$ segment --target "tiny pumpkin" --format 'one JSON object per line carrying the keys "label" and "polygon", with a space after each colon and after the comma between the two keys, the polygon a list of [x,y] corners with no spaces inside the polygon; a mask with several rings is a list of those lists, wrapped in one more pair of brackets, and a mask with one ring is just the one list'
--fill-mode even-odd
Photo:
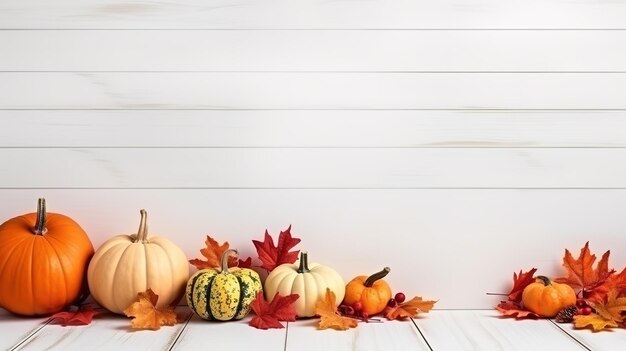
{"label": "tiny pumpkin", "polygon": [[386,267],[379,272],[375,273],[370,276],[357,276],[346,285],[346,293],[344,303],[348,305],[352,305],[358,301],[362,302],[362,310],[369,315],[373,315],[383,311],[391,298],[391,289],[388,283],[383,279],[390,271],[390,267]]}
{"label": "tiny pumpkin", "polygon": [[327,288],[334,292],[336,299],[336,306],[341,302],[345,294],[345,282],[341,276],[333,269],[327,266],[312,262],[308,262],[308,252],[301,252],[299,262],[292,264],[283,264],[275,268],[267,277],[265,283],[265,293],[266,299],[271,302],[277,293],[285,296],[298,293],[299,297],[295,304],[296,313],[298,317],[310,317],[315,316],[315,309],[317,301],[325,296]]}
{"label": "tiny pumpkin", "polygon": [[89,266],[88,273],[88,281],[92,296],[101,306],[114,313],[123,314],[123,310],[135,301],[139,292],[143,292],[150,288],[159,296],[157,307],[163,307],[179,301],[183,294],[189,274],[188,262],[186,256],[182,250],[168,239],[161,237],[149,235],[147,224],[147,212],[142,208],[140,224],[137,234],[129,235],[118,235],[106,241],[96,252]]}
{"label": "tiny pumpkin", "polygon": [[186,297],[188,306],[200,317],[207,320],[225,321],[242,319],[250,312],[251,304],[262,289],[260,277],[255,271],[246,268],[228,267],[228,258],[230,254],[237,254],[237,250],[229,249],[222,254],[221,261],[221,269],[204,269],[197,272],[189,279],[186,289]]}
{"label": "tiny pumpkin", "polygon": [[537,276],[535,282],[528,285],[523,291],[522,298],[522,302],[525,308],[543,317],[554,317],[561,310],[576,303],[576,295],[574,291],[569,285],[553,282],[548,278],[544,276]]}
{"label": "tiny pumpkin", "polygon": [[39,198],[37,213],[30,213],[10,219],[0,226],[0,288],[0,306],[11,312],[22,315],[44,315],[57,312],[73,302],[86,292],[84,281],[88,263],[94,252],[92,244],[84,230],[73,219],[61,214],[47,213],[45,199]]}

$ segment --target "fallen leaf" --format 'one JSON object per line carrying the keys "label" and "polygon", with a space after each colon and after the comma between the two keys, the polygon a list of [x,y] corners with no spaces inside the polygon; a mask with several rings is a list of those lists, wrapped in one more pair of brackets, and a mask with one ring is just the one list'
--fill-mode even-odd
{"label": "fallen leaf", "polygon": [[316,314],[320,316],[320,321],[317,329],[324,329],[331,328],[337,330],[345,330],[356,327],[358,323],[356,319],[341,316],[337,310],[336,303],[336,296],[328,287],[324,297],[319,299],[316,304]]}
{"label": "fallen leaf", "polygon": [[388,307],[385,312],[385,316],[390,320],[404,319],[409,318],[415,317],[421,312],[429,312],[437,301],[425,300],[418,296],[416,296],[410,300],[398,305],[394,307]]}
{"label": "fallen leaf", "polygon": [[604,283],[595,289],[593,291],[589,296],[589,300],[597,303],[601,303],[606,300],[609,291],[614,289],[618,291],[618,295],[626,295],[626,267],[618,274],[614,274],[609,277]]}
{"label": "fallen leaf", "polygon": [[59,324],[65,327],[66,326],[89,325],[92,321],[93,318],[97,313],[91,305],[87,304],[79,307],[72,306],[72,308],[68,311],[59,312],[54,314],[50,317],[50,324]]}
{"label": "fallen leaf", "polygon": [[[193,259],[188,262],[193,265],[198,269],[215,268],[221,268],[221,259],[222,255],[225,251],[229,249],[229,243],[225,242],[221,245],[215,240],[211,237],[207,235],[207,238],[205,242],[206,247],[200,250],[201,254],[207,259],[205,260],[197,259]],[[236,257],[232,256],[234,257],[229,257],[228,262],[229,267],[237,266],[238,262]]]}
{"label": "fallen leaf", "polygon": [[291,229],[291,225],[285,232],[280,232],[277,246],[275,246],[272,238],[266,229],[263,243],[254,239],[253,242],[262,263],[261,267],[269,271],[271,271],[278,266],[285,263],[294,263],[298,258],[299,250],[293,251],[289,251],[302,240],[298,238],[292,238],[290,231]]}
{"label": "fallen leaf", "polygon": [[159,297],[150,288],[147,291],[138,293],[137,300],[124,310],[125,315],[129,317],[134,317],[131,322],[131,329],[145,329],[158,330],[163,325],[171,326],[177,324],[177,316],[173,306],[168,306],[164,308],[155,308]]}
{"label": "fallen leaf", "polygon": [[237,266],[237,267],[242,268],[251,268],[252,266],[252,259],[253,258],[249,257],[245,260],[243,260],[239,259]]}
{"label": "fallen leaf", "polygon": [[522,272],[521,269],[518,276],[514,271],[513,278],[513,287],[509,293],[508,292],[508,297],[509,301],[520,302],[522,301],[522,294],[524,289],[530,284],[535,282],[534,274],[535,274],[537,270],[536,268],[533,268],[527,272]]}
{"label": "fallen leaf", "polygon": [[588,326],[592,328],[595,333],[609,327],[618,327],[618,325],[615,321],[603,318],[602,316],[595,314],[591,314],[589,315],[578,315],[574,316],[574,324],[575,328],[584,328],[588,327]]}
{"label": "fallen leaf", "polygon": [[556,279],[555,281],[559,283],[564,283],[576,288],[582,289],[583,295],[604,283],[616,270],[608,269],[608,262],[610,251],[605,252],[594,269],[593,265],[596,260],[596,255],[590,253],[588,241],[582,249],[578,258],[575,260],[569,250],[565,249],[565,255],[563,259],[563,266],[566,270],[569,276]]}
{"label": "fallen leaf", "polygon": [[598,315],[607,320],[611,320],[617,323],[621,323],[625,320],[621,312],[626,312],[626,297],[618,298],[618,291],[615,289],[613,289],[608,292],[606,302],[602,303],[597,303],[594,301],[590,301],[590,304],[595,310]]}
{"label": "fallen leaf", "polygon": [[513,317],[517,319],[537,319],[541,317],[533,312],[532,312],[525,309],[518,303],[511,301],[503,301],[495,307],[501,313],[502,317]]}
{"label": "fallen leaf", "polygon": [[279,321],[296,321],[296,312],[294,304],[299,297],[299,294],[292,294],[287,296],[283,296],[277,293],[270,304],[268,303],[263,296],[263,292],[259,292],[255,300],[252,302],[251,307],[256,314],[248,324],[258,329],[281,328],[285,328]]}

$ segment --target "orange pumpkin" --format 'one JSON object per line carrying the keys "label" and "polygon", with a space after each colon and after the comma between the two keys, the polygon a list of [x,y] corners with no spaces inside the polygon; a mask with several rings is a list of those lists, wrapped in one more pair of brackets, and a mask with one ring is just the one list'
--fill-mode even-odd
{"label": "orange pumpkin", "polygon": [[367,313],[369,316],[379,313],[383,311],[391,298],[391,289],[387,282],[382,280],[390,271],[390,267],[385,267],[382,271],[375,273],[370,276],[359,276],[350,281],[346,287],[344,303],[348,305],[354,305],[355,302],[360,301],[362,304],[362,311]]}
{"label": "orange pumpkin", "polygon": [[0,306],[11,312],[22,315],[45,315],[59,311],[76,300],[84,291],[84,282],[87,265],[94,252],[93,246],[84,230],[73,220],[65,215],[46,212],[45,201],[42,197],[38,203],[37,213],[31,213],[13,218],[0,225]]}
{"label": "orange pumpkin", "polygon": [[576,295],[574,291],[569,285],[552,282],[546,276],[538,276],[535,282],[528,285],[524,290],[522,296],[522,302],[525,308],[543,317],[555,317],[560,310],[576,303]]}

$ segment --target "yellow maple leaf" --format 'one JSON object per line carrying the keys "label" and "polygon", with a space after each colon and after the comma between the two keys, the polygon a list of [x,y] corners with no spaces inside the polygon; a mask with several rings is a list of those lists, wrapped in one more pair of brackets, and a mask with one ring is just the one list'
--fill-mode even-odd
{"label": "yellow maple leaf", "polygon": [[147,291],[138,293],[137,300],[124,310],[125,315],[129,317],[134,317],[131,322],[131,329],[145,329],[158,330],[163,325],[171,326],[177,324],[177,315],[173,307],[169,306],[160,309],[155,307],[159,297],[149,288]]}
{"label": "yellow maple leaf", "polygon": [[[221,258],[224,252],[229,249],[229,244],[226,240],[222,245],[210,236],[208,234],[205,243],[205,247],[200,250],[201,254],[206,258],[206,260],[196,259],[198,258],[188,261],[198,269],[215,268],[221,268]],[[236,257],[229,257],[228,262],[229,267],[237,266],[237,261]]]}
{"label": "yellow maple leaf", "polygon": [[402,319],[413,317],[415,317],[421,312],[429,312],[437,301],[425,300],[418,296],[417,296],[408,301],[386,310],[385,315],[389,320]]}
{"label": "yellow maple leaf", "polygon": [[622,316],[622,312],[626,311],[626,297],[618,298],[619,292],[615,289],[610,289],[607,295],[606,303],[589,302],[596,311],[596,313],[605,319],[620,323],[624,321],[624,317]]}
{"label": "yellow maple leaf", "polygon": [[608,327],[618,327],[618,325],[614,320],[606,319],[599,315],[595,314],[591,314],[589,315],[578,315],[574,317],[574,326],[577,328],[585,328],[589,326],[592,327],[593,331],[596,332],[603,330]]}
{"label": "yellow maple leaf", "polygon": [[342,316],[338,313],[336,305],[336,295],[327,287],[325,296],[317,301],[316,306],[316,314],[320,316],[320,322],[318,326],[319,329],[324,329],[331,328],[337,330],[346,330],[357,326],[357,320]]}

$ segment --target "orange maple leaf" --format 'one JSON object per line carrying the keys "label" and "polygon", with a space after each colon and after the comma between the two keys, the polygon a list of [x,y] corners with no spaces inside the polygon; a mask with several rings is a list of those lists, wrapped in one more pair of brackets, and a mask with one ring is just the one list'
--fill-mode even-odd
{"label": "orange maple leaf", "polygon": [[610,250],[604,253],[595,268],[592,267],[596,260],[596,255],[590,253],[588,241],[582,249],[578,258],[574,259],[571,253],[566,248],[563,260],[563,266],[566,270],[569,276],[556,279],[555,282],[568,284],[574,288],[580,288],[583,292],[588,292],[601,285],[616,271],[612,269],[608,269],[608,259],[610,254]]}
{"label": "orange maple leaf", "polygon": [[357,320],[352,318],[344,317],[338,313],[336,305],[336,295],[327,287],[325,297],[319,299],[316,304],[316,314],[320,316],[320,321],[317,329],[324,329],[331,328],[337,330],[346,330],[357,326]]}
{"label": "orange maple leaf", "polygon": [[618,274],[614,274],[609,277],[604,283],[592,291],[588,299],[596,303],[601,303],[605,301],[607,297],[609,291],[614,289],[618,291],[618,295],[626,295],[626,267]]}
{"label": "orange maple leaf", "polygon": [[590,305],[595,309],[596,313],[605,319],[615,321],[613,322],[621,323],[624,321],[624,317],[621,312],[626,312],[626,297],[618,297],[618,291],[615,289],[613,289],[608,292],[606,302],[604,303],[598,303],[590,301]]}
{"label": "orange maple leaf", "polygon": [[[222,255],[225,251],[229,249],[229,244],[227,241],[221,245],[214,239],[207,235],[207,238],[205,242],[206,247],[200,250],[201,254],[206,258],[206,261],[199,259],[193,259],[188,262],[193,265],[198,269],[215,268],[221,268],[221,259]],[[228,260],[229,267],[237,266],[238,262],[236,257],[232,256]]]}
{"label": "orange maple leaf", "polygon": [[575,328],[582,328],[591,327],[595,333],[596,332],[603,330],[608,327],[618,327],[617,323],[611,320],[606,319],[596,314],[591,314],[589,315],[580,315],[574,316],[574,324]]}
{"label": "orange maple leaf", "polygon": [[417,296],[410,300],[398,305],[394,307],[388,307],[385,312],[386,319],[392,320],[403,319],[415,317],[421,312],[429,312],[437,301],[427,300],[423,300],[421,297]]}
{"label": "orange maple leaf", "polygon": [[536,314],[521,307],[521,304],[514,301],[503,301],[495,307],[501,313],[502,317],[513,317],[517,319],[524,319],[528,318],[535,319],[540,318],[540,316]]}
{"label": "orange maple leaf", "polygon": [[131,329],[145,329],[158,330],[163,325],[171,326],[177,324],[177,315],[172,306],[168,306],[161,309],[155,307],[159,297],[149,288],[147,291],[138,293],[137,300],[124,310],[125,315],[129,317],[134,317],[131,322]]}

